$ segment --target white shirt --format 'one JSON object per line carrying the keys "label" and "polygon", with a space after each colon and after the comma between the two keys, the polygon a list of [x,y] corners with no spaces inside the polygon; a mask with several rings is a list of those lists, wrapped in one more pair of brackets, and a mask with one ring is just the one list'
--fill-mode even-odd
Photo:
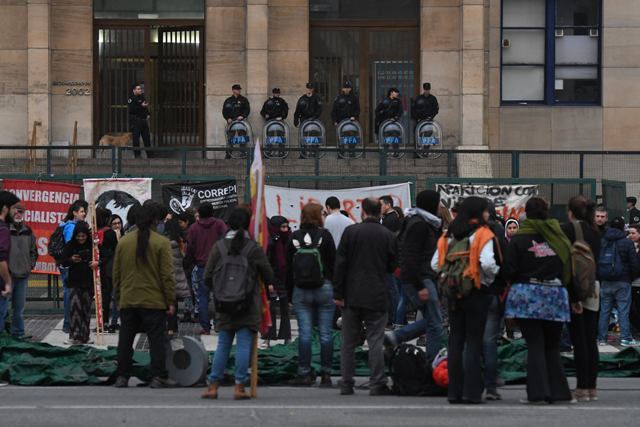
{"label": "white shirt", "polygon": [[339,212],[336,212],[329,215],[325,218],[324,226],[331,234],[335,244],[336,248],[338,247],[343,233],[345,229],[349,226],[354,224],[354,221]]}

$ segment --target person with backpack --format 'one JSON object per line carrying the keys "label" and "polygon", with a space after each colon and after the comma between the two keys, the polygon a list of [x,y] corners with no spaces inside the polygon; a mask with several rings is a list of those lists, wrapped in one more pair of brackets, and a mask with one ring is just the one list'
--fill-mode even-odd
{"label": "person with backpack", "polygon": [[310,203],[303,207],[301,214],[300,229],[292,234],[287,250],[288,280],[288,288],[292,289],[292,300],[299,326],[298,351],[298,365],[297,376],[289,384],[295,386],[310,386],[316,383],[316,373],[311,369],[313,323],[316,318],[319,331],[321,364],[321,380],[320,387],[332,387],[331,375],[333,352],[333,325],[335,309],[332,284],[336,249],[331,233],[323,227],[322,205]]}
{"label": "person with backpack", "polygon": [[573,282],[574,286],[569,288],[569,297],[571,304],[571,321],[569,325],[576,369],[577,384],[574,394],[574,398],[579,401],[597,401],[597,394],[596,385],[598,372],[599,354],[597,340],[599,301],[599,285],[596,279],[596,262],[599,258],[600,250],[600,237],[595,222],[595,215],[596,203],[582,196],[577,196],[570,199],[568,205],[568,214],[569,222],[562,225],[562,230],[573,246],[572,255],[574,269]]}
{"label": "person with backpack", "polygon": [[488,288],[494,281],[500,269],[496,262],[494,248],[495,235],[488,226],[489,215],[489,204],[487,200],[479,197],[468,197],[462,203],[456,217],[449,226],[447,234],[440,237],[431,263],[433,270],[440,272],[439,281],[442,295],[447,298],[450,330],[448,352],[448,364],[449,376],[448,399],[450,404],[467,403],[475,404],[483,402],[482,397],[484,382],[481,366],[483,350],[483,339],[490,303]]}
{"label": "person with backpack", "polygon": [[377,199],[367,198],[362,201],[362,222],[347,228],[344,233],[337,253],[334,280],[334,297],[338,306],[343,308],[342,323],[341,374],[340,395],[354,395],[355,349],[360,343],[363,322],[369,349],[369,358],[370,380],[369,395],[374,396],[388,395],[392,392],[388,388],[385,372],[384,353],[383,345],[389,296],[387,277],[396,267],[397,248],[394,234],[380,224],[379,219],[381,213],[380,204]]}
{"label": "person with backpack", "polygon": [[201,397],[205,399],[217,399],[219,386],[223,378],[234,336],[237,340],[235,354],[235,387],[233,396],[234,400],[242,400],[251,398],[245,391],[245,384],[248,379],[248,373],[253,337],[258,331],[262,320],[262,310],[259,278],[266,285],[273,283],[273,272],[266,255],[260,246],[250,238],[248,231],[251,216],[245,209],[237,207],[231,213],[228,220],[229,230],[224,237],[215,243],[206,265],[204,274],[205,282],[213,291],[213,296],[216,309],[216,325],[219,332],[218,344],[212,364],[208,387]]}
{"label": "person with backpack", "polygon": [[431,267],[431,260],[435,252],[442,222],[437,215],[440,202],[440,196],[438,192],[431,190],[426,190],[419,193],[416,198],[416,207],[408,210],[397,241],[402,291],[410,304],[422,313],[422,319],[391,332],[385,333],[385,342],[388,347],[393,347],[416,338],[426,333],[427,338],[426,353],[426,358],[429,363],[433,360],[440,350],[443,331],[442,318],[438,293],[436,285],[437,274]]}
{"label": "person with backpack", "polygon": [[620,345],[624,347],[633,347],[640,346],[640,343],[633,338],[630,326],[631,284],[634,279],[640,275],[640,261],[632,241],[626,238],[624,218],[620,217],[612,220],[602,239],[600,254],[598,260],[598,275],[601,281],[600,295],[601,311],[599,319],[598,338],[599,344],[607,344],[609,321],[613,307],[617,307],[620,326]]}
{"label": "person with backpack", "polygon": [[568,289],[572,276],[571,255],[572,245],[561,229],[558,220],[549,218],[549,207],[546,201],[538,197],[532,197],[525,205],[526,218],[522,223],[518,233],[512,237],[505,255],[503,270],[503,276],[512,283],[506,302],[505,317],[509,319],[516,319],[527,345],[528,350],[527,367],[527,399],[520,402],[532,404],[543,404],[557,402],[572,402],[573,400],[561,361],[560,347],[563,324],[570,320]]}

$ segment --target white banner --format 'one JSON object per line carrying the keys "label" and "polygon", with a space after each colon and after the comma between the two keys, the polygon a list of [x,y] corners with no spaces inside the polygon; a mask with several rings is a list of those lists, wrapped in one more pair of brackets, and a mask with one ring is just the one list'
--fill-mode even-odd
{"label": "white banner", "polygon": [[95,201],[96,206],[105,208],[110,210],[112,214],[119,215],[123,221],[124,226],[127,222],[126,218],[129,210],[136,202],[142,203],[152,197],[152,178],[133,178],[129,179],[123,178],[109,179],[85,179],[83,183],[85,200],[90,204]]}
{"label": "white banner", "polygon": [[492,200],[495,205],[497,213],[505,219],[514,218],[518,219],[522,213],[523,215],[526,202],[532,197],[538,195],[539,190],[537,185],[522,185],[518,184],[508,185],[497,185],[489,184],[485,185],[463,184],[436,184],[436,191],[440,192],[441,200],[441,204],[449,210],[460,200],[471,196],[475,196],[485,198]]}
{"label": "white banner", "polygon": [[341,209],[345,210],[355,222],[361,222],[361,203],[365,198],[389,195],[394,199],[394,206],[398,206],[403,209],[411,207],[410,183],[404,183],[391,185],[333,190],[319,190],[279,187],[265,185],[266,213],[269,218],[276,215],[284,216],[289,219],[292,229],[298,229],[301,211],[304,205],[311,202],[318,203],[324,207],[326,199],[332,196],[337,197],[341,203]]}

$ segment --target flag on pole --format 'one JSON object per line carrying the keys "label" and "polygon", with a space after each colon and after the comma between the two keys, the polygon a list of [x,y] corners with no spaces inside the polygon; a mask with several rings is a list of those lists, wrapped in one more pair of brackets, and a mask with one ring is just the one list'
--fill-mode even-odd
{"label": "flag on pole", "polygon": [[[264,196],[264,182],[265,172],[263,167],[260,141],[256,139],[253,161],[250,170],[250,183],[251,205],[252,213],[250,225],[250,233],[252,237],[263,249],[266,252],[268,244],[268,227]],[[269,307],[269,303],[265,286],[261,282],[262,319],[260,331],[263,335],[267,333],[272,324]]]}

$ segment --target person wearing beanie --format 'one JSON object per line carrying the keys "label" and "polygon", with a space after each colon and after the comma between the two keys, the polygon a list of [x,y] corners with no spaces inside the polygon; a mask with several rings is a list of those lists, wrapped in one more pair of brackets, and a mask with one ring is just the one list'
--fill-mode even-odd
{"label": "person wearing beanie", "polygon": [[12,193],[7,191],[0,191],[0,331],[4,331],[4,321],[6,314],[13,287],[9,266],[9,262],[11,249],[11,234],[8,226],[13,222],[13,217],[16,211],[16,206],[21,200]]}
{"label": "person wearing beanie", "polygon": [[[636,341],[632,336],[629,319],[631,299],[631,284],[634,279],[640,276],[640,260],[637,256],[633,242],[626,238],[625,227],[625,218],[617,217],[612,220],[609,227],[605,232],[601,242],[600,255],[598,261],[598,273],[601,281],[600,298],[600,307],[601,311],[599,319],[598,342],[605,345],[608,341],[608,329],[611,312],[615,305],[618,311],[620,326],[620,344],[625,347],[632,346],[640,346],[640,342]],[[619,269],[616,265],[620,265]]]}
{"label": "person wearing beanie", "polygon": [[413,306],[418,308],[423,315],[422,319],[385,335],[385,343],[387,347],[393,347],[399,344],[416,338],[426,333],[427,339],[426,353],[428,361],[432,360],[440,350],[440,344],[443,331],[439,299],[436,284],[437,274],[431,267],[430,263],[436,248],[442,222],[437,215],[440,203],[440,196],[438,192],[431,190],[425,190],[418,194],[416,200],[416,207],[407,210],[402,228],[398,237],[399,263],[401,274],[402,290]]}

